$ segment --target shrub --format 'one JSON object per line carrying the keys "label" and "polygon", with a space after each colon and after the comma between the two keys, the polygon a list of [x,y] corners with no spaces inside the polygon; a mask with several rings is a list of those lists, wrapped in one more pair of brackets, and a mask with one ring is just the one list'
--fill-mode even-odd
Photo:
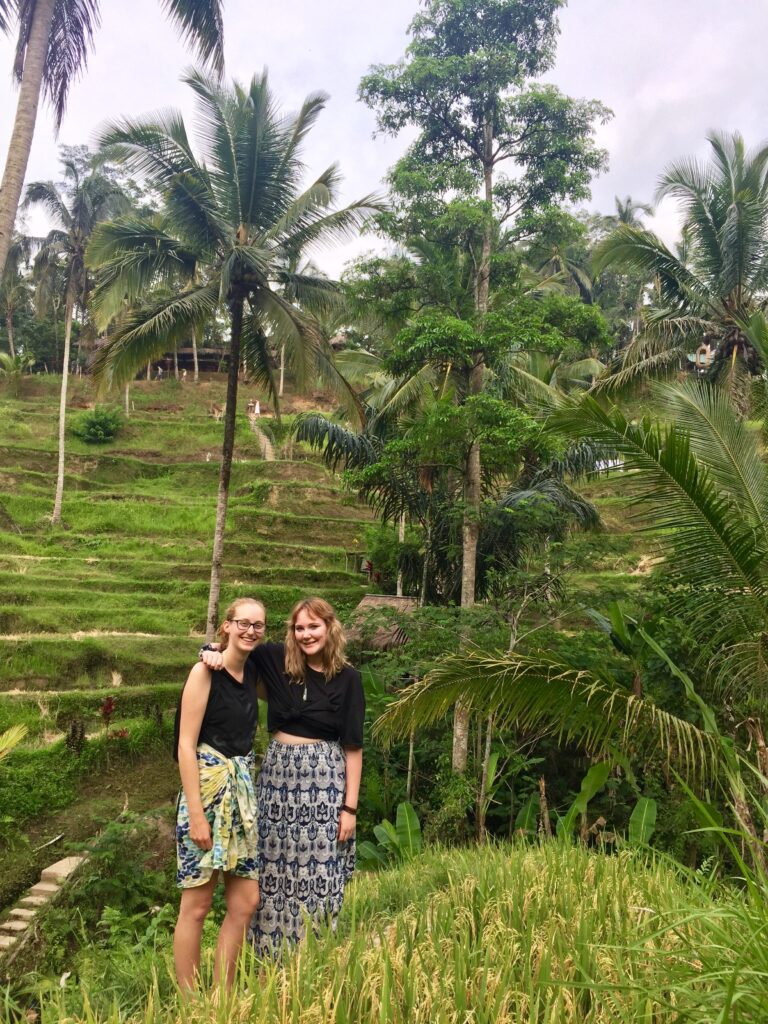
{"label": "shrub", "polygon": [[122,425],[122,416],[117,409],[95,408],[94,410],[84,413],[72,427],[73,434],[85,442],[92,444],[101,444],[108,443],[114,440]]}

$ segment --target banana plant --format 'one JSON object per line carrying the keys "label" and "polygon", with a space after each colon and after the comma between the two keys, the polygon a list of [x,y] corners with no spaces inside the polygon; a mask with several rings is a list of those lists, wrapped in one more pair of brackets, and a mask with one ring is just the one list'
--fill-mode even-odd
{"label": "banana plant", "polygon": [[364,841],[358,844],[357,850],[362,866],[370,868],[389,866],[396,863],[405,863],[417,857],[422,852],[422,839],[420,823],[412,805],[407,802],[401,802],[397,807],[395,824],[386,819],[374,827],[374,833],[378,842]]}

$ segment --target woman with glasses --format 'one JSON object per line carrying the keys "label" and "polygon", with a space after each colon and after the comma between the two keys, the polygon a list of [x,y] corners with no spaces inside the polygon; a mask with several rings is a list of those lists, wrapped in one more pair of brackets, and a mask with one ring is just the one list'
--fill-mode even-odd
{"label": "woman with glasses", "polygon": [[[259,878],[262,899],[252,921],[251,936],[259,955],[273,957],[302,938],[306,919],[334,924],[342,905],[345,885],[355,869],[355,820],[361,776],[365,702],[360,674],[345,660],[345,635],[332,607],[321,598],[309,598],[296,604],[288,621],[285,643],[262,643],[250,656],[265,687],[268,706],[268,729],[272,736],[257,779]],[[207,651],[202,656],[208,665],[218,664],[219,652]]]}
{"label": "woman with glasses", "polygon": [[182,890],[179,915],[174,935],[174,958],[179,985],[185,992],[194,988],[199,971],[202,929],[211,906],[219,872],[224,874],[226,914],[219,933],[215,959],[214,980],[231,987],[237,958],[259,898],[253,741],[258,719],[256,670],[249,658],[264,635],[264,605],[250,598],[241,598],[229,607],[220,630],[220,665],[214,670],[198,662],[189,674],[180,698],[175,725],[175,755],[179,765],[182,787],[176,811],[177,883]]}

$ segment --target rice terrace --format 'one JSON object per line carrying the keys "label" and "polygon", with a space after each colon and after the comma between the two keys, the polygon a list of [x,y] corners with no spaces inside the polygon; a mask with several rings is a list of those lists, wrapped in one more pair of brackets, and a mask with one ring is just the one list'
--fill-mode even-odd
{"label": "rice terrace", "polygon": [[757,1024],[768,1019],[768,457],[768,134],[763,10],[712,4],[580,0],[404,0],[271,6],[239,0],[136,0],[130,5],[64,0],[0,0],[0,60],[10,83],[0,119],[0,1020],[9,1024],[273,1024]]}

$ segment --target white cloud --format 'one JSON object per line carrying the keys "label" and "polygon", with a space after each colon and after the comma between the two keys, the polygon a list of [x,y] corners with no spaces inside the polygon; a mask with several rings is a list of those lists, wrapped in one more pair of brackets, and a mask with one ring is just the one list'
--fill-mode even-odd
{"label": "white cloud", "polygon": [[[761,0],[642,0],[573,0],[562,14],[557,66],[546,78],[571,95],[599,99],[614,110],[614,120],[599,131],[599,140],[610,152],[610,171],[594,182],[592,207],[610,212],[615,194],[651,201],[659,173],[669,161],[687,155],[706,156],[705,135],[711,128],[740,129],[752,145],[768,135],[763,109],[768,86],[768,66],[762,53],[768,28],[768,9]],[[295,108],[307,93],[320,89],[330,94],[327,108],[308,140],[305,162],[315,174],[334,161],[339,163],[345,179],[343,198],[349,200],[380,188],[383,176],[404,148],[405,141],[372,137],[375,116],[356,99],[359,80],[371,64],[396,61],[405,50],[407,25],[418,9],[417,0],[389,0],[385,5],[364,0],[287,0],[275,5],[229,0],[225,12],[227,71],[243,81],[267,65],[275,92],[286,110]],[[158,0],[102,0],[103,23],[85,77],[74,85],[60,140],[69,143],[90,142],[98,125],[108,118],[140,115],[162,107],[176,106],[192,117],[192,99],[178,77],[192,61],[161,12]],[[41,110],[28,173],[29,180],[57,175],[56,142],[49,113]],[[5,153],[15,107],[15,92],[9,91],[0,111],[0,155]],[[327,253],[321,261],[334,274],[348,255],[372,247],[370,239]],[[674,206],[665,203],[654,223],[670,243],[679,227]],[[10,77],[12,46],[0,39],[0,65]],[[31,214],[29,229],[43,230],[42,217]]]}

